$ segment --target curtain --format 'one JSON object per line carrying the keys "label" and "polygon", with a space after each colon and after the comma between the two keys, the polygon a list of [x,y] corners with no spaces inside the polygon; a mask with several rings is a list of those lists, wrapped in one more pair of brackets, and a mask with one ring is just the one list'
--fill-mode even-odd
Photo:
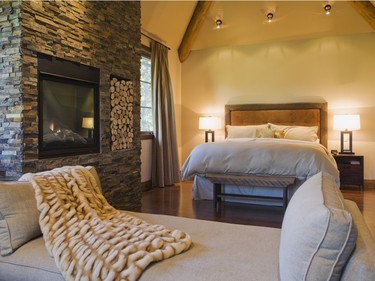
{"label": "curtain", "polygon": [[168,67],[168,48],[157,42],[151,41],[151,78],[153,102],[154,134],[153,156],[152,163],[152,187],[164,187],[179,182],[179,171],[177,147],[175,119],[174,108],[173,94]]}

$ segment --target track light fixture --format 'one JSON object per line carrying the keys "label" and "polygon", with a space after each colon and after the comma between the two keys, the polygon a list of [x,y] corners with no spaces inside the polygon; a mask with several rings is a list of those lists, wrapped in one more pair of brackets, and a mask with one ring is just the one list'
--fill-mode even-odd
{"label": "track light fixture", "polygon": [[269,12],[267,15],[267,20],[269,23],[272,22],[273,16],[274,16],[273,13]]}
{"label": "track light fixture", "polygon": [[217,19],[215,22],[216,24],[216,28],[219,29],[220,29],[222,24],[222,20],[221,19]]}
{"label": "track light fixture", "polygon": [[330,4],[326,4],[324,7],[325,13],[327,15],[329,15],[331,12],[332,6]]}

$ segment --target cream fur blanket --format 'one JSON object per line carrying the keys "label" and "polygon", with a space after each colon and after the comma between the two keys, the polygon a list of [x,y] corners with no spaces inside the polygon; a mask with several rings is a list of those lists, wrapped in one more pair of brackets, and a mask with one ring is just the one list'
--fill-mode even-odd
{"label": "cream fur blanket", "polygon": [[101,193],[94,177],[88,170],[80,166],[60,168],[40,173],[24,175],[23,180],[27,179],[31,182],[35,190],[38,208],[40,212],[40,224],[47,249],[53,257],[63,276],[67,280],[136,280],[150,263],[168,258],[187,250],[191,244],[190,235],[178,230],[171,231],[160,225],[151,225],[142,220],[115,209],[109,204]]}

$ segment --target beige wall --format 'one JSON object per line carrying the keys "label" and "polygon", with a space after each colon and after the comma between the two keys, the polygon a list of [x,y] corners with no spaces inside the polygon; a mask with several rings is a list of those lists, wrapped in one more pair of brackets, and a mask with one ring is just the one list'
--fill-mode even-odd
{"label": "beige wall", "polygon": [[[365,155],[365,179],[375,179],[375,43],[375,33],[351,36],[329,37],[315,39],[246,46],[217,48],[201,51],[193,51],[187,60],[182,64],[181,113],[181,135],[182,161],[184,161],[194,146],[204,141],[204,133],[198,130],[198,117],[208,115],[219,116],[224,124],[224,104],[278,102],[311,101],[327,100],[329,109],[329,149],[339,149],[339,132],[332,130],[332,116],[336,113],[359,113],[361,117],[361,131],[354,131],[354,140],[353,149],[356,153]],[[224,139],[224,130],[217,131],[217,140]],[[174,99],[178,106],[178,99]]]}

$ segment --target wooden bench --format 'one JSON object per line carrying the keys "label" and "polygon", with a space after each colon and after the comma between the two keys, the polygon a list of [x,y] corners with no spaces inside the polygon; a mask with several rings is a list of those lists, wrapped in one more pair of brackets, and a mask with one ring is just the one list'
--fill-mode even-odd
{"label": "wooden bench", "polygon": [[[215,210],[217,207],[218,203],[221,203],[223,197],[241,197],[262,199],[273,200],[281,201],[284,212],[287,206],[288,200],[288,187],[295,183],[295,177],[290,177],[284,176],[280,177],[272,176],[247,176],[227,174],[208,174],[204,176],[214,184],[213,193],[213,199]],[[283,189],[283,198],[266,196],[250,195],[227,193],[224,192],[222,186],[222,185],[227,184],[241,186],[268,187],[274,187]]]}

